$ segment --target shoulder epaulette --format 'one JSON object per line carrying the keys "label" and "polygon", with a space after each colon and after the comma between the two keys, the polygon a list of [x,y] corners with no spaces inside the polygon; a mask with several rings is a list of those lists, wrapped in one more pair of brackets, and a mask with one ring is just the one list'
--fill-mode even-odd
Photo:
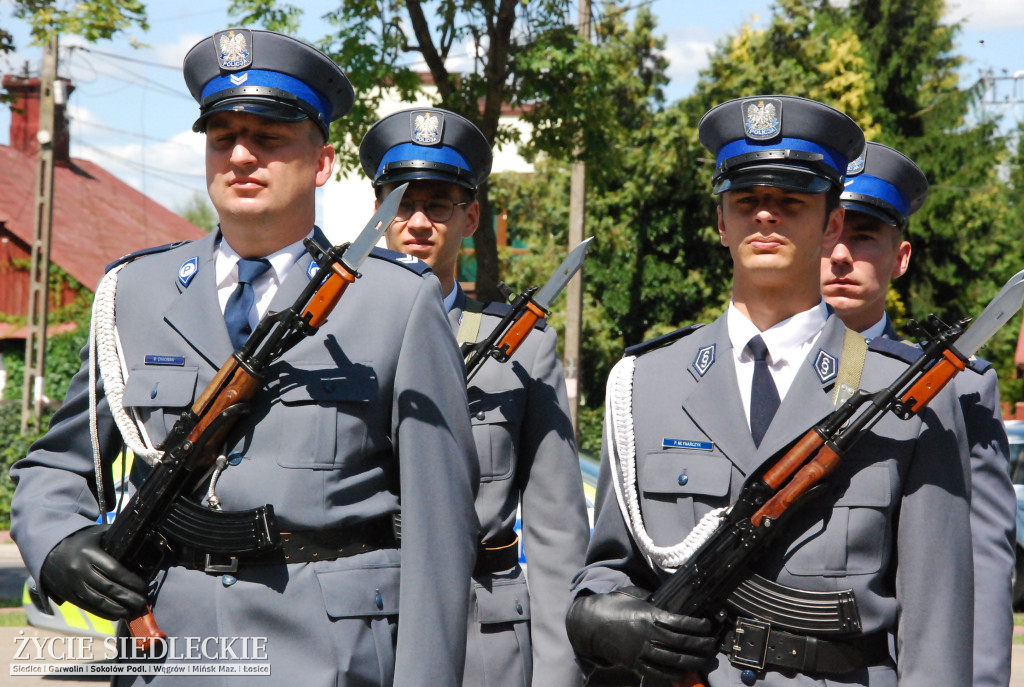
{"label": "shoulder epaulette", "polygon": [[992,368],[992,363],[980,357],[974,356],[968,360],[966,367],[979,374],[983,374]]}
{"label": "shoulder epaulette", "polygon": [[[511,308],[508,303],[501,301],[487,301],[484,305],[482,313],[501,318],[508,314]],[[536,320],[534,328],[543,331],[548,325],[547,318]]]}
{"label": "shoulder epaulette", "polygon": [[192,241],[179,241],[159,246],[142,249],[125,255],[107,265],[104,269],[105,273],[120,265],[144,256],[168,251],[191,242]]}
{"label": "shoulder epaulette", "polygon": [[382,248],[374,247],[368,256],[390,262],[403,267],[419,275],[422,275],[432,271],[430,266],[424,261],[414,256],[404,254],[400,252]]}
{"label": "shoulder epaulette", "polygon": [[667,345],[691,333],[704,326],[704,323],[697,323],[688,326],[635,345],[625,348],[624,356],[640,356],[650,351]]}
{"label": "shoulder epaulette", "polygon": [[890,357],[899,359],[909,364],[917,360],[923,354],[922,350],[918,346],[884,337],[875,337],[869,342],[868,346],[869,350],[881,353]]}

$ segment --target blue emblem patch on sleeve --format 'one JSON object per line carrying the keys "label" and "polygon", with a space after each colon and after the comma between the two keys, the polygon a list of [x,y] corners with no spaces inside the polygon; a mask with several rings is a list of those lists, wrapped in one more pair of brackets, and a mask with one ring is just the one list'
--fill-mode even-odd
{"label": "blue emblem patch on sleeve", "polygon": [[822,384],[824,384],[836,378],[838,374],[838,360],[823,349],[819,349],[813,364],[815,370]]}
{"label": "blue emblem patch on sleeve", "polygon": [[187,288],[198,271],[198,257],[194,256],[185,262],[180,266],[176,277],[183,287]]}
{"label": "blue emblem patch on sleeve", "polygon": [[312,280],[319,271],[319,266],[315,259],[311,258],[309,263],[306,269],[306,275],[309,280]]}
{"label": "blue emblem patch on sleeve", "polygon": [[702,377],[706,374],[715,361],[716,344],[712,344],[699,349],[695,358],[692,363],[693,369]]}

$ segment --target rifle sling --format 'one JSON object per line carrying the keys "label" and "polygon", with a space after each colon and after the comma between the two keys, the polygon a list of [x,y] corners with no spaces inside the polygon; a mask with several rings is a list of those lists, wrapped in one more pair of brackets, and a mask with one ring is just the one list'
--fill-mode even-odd
{"label": "rifle sling", "polygon": [[839,367],[833,394],[833,400],[835,407],[839,406],[851,395],[856,391],[859,386],[862,375],[868,348],[867,342],[862,335],[852,329],[846,328],[844,334],[844,340]]}
{"label": "rifle sling", "polygon": [[480,327],[482,321],[483,303],[467,296],[465,302],[459,328],[457,335],[457,342],[460,346],[465,343],[476,343]]}

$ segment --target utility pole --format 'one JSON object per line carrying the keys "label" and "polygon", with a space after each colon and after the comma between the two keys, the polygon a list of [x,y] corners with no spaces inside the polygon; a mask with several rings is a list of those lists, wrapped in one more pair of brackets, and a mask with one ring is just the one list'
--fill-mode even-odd
{"label": "utility pole", "polygon": [[29,301],[22,402],[21,433],[38,430],[44,394],[46,336],[48,308],[48,290],[50,255],[56,126],[57,61],[58,39],[55,35],[45,46],[41,76],[36,185],[33,241],[31,252]]}
{"label": "utility pole", "polygon": [[[583,268],[569,283],[567,289],[566,321],[563,365],[567,388],[568,400],[575,437],[578,443],[580,438],[579,417],[579,391],[583,290]],[[568,236],[568,247],[570,251],[584,239],[586,180],[586,164],[578,158],[582,151],[577,147],[571,167],[571,179]],[[591,19],[590,0],[579,0],[578,34],[584,40],[589,40]]]}

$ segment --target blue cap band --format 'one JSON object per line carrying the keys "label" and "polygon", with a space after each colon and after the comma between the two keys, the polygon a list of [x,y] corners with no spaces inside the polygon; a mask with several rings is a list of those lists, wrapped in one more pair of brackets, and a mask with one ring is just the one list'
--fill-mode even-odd
{"label": "blue cap band", "polygon": [[[251,69],[219,76],[211,80],[204,86],[201,96],[202,100],[223,91],[250,86],[274,88],[290,93],[311,105],[322,114],[326,122],[331,121],[332,108],[329,100],[302,81],[282,73],[255,69]],[[232,78],[243,74],[247,77],[243,83],[235,83]]]}
{"label": "blue cap band", "polygon": [[445,146],[436,147],[419,145],[411,142],[405,142],[388,150],[383,157],[377,168],[376,175],[380,175],[387,163],[410,161],[416,160],[420,161],[441,163],[449,165],[465,170],[473,175],[473,171],[467,162],[455,149]]}
{"label": "blue cap band", "polygon": [[719,151],[717,157],[717,166],[721,167],[722,163],[731,158],[750,153],[761,152],[768,150],[783,150],[787,149],[822,154],[826,163],[842,175],[845,174],[849,161],[844,158],[842,154],[835,150],[825,146],[801,139],[787,138],[761,143],[743,138],[733,141],[723,146]]}
{"label": "blue cap band", "polygon": [[848,179],[843,193],[854,193],[879,199],[889,204],[906,219],[910,213],[910,203],[897,187],[882,179],[868,174],[861,174]]}

